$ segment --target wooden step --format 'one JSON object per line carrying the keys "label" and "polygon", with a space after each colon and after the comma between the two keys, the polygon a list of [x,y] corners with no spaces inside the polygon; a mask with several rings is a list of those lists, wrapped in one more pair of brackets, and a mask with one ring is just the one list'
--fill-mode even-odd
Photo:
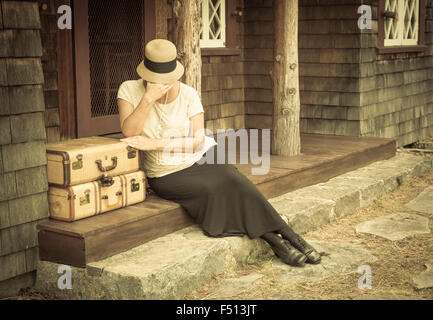
{"label": "wooden step", "polygon": [[85,267],[86,263],[99,260],[127,250],[166,234],[176,231],[193,224],[192,219],[179,204],[162,199],[154,194],[148,196],[146,200],[140,203],[70,223],[50,219],[37,225],[40,259],[80,267]]}
{"label": "wooden step", "polygon": [[[195,223],[182,207],[177,203],[165,200],[152,193],[141,203],[70,223],[57,221],[51,219],[38,224],[39,251],[40,259],[78,267],[85,267],[87,263],[100,260],[135,247],[149,241],[176,231]],[[268,199],[272,198],[303,187],[319,183],[346,172],[351,171],[377,161],[394,157],[396,150],[395,140],[379,138],[331,136],[304,134],[301,138],[301,155],[293,157],[276,156],[271,155],[269,172],[264,175],[251,175],[251,168],[261,166],[248,164],[235,164],[241,172],[251,180],[264,195]]]}

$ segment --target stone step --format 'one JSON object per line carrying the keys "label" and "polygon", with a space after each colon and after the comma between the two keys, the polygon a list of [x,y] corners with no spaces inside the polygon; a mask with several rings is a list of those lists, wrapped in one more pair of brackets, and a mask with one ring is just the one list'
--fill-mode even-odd
{"label": "stone step", "polygon": [[[39,260],[36,287],[39,291],[53,293],[60,298],[71,299],[181,299],[216,275],[231,271],[248,260],[261,255],[270,253],[270,247],[261,239],[252,240],[247,237],[210,238],[205,236],[197,226],[192,226],[151,241],[135,248],[100,261],[89,263],[86,268],[65,267],[71,269],[72,288],[61,290],[58,285],[69,274],[58,264]],[[300,234],[314,230],[323,225],[352,213],[398,187],[403,181],[412,176],[418,176],[432,168],[432,159],[403,153],[398,154],[389,160],[380,161],[329,180],[329,181],[297,190],[269,200],[277,210]]]}

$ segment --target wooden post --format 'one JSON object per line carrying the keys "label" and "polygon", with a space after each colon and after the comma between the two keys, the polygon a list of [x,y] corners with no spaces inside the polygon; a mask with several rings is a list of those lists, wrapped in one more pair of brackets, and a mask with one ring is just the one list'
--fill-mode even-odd
{"label": "wooden post", "polygon": [[298,0],[274,0],[274,59],[272,75],[273,81],[273,101],[274,105],[273,114],[272,146],[271,153],[277,155],[292,156],[300,154],[300,107],[299,84],[298,57]]}
{"label": "wooden post", "polygon": [[183,80],[185,83],[195,88],[201,98],[201,67],[202,63],[201,59],[200,40],[200,0],[173,0],[173,41],[177,48],[179,59],[185,68],[185,73]]}

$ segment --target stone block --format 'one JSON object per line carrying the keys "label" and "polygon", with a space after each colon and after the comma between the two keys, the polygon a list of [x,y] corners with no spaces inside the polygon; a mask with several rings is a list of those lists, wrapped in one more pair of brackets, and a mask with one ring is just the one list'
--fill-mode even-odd
{"label": "stone block", "polygon": [[16,171],[28,168],[32,168],[42,166],[47,164],[46,155],[46,148],[44,140],[39,140],[25,143],[11,144],[3,146],[3,163],[4,171],[7,172]]}
{"label": "stone block", "polygon": [[335,202],[331,200],[314,197],[298,197],[293,193],[289,193],[276,197],[268,200],[279,214],[286,217],[291,227],[298,233],[302,234],[310,231],[315,230],[321,226],[336,220],[335,211]]}
{"label": "stone block", "polygon": [[415,288],[415,289],[420,290],[424,289],[431,288],[433,287],[433,260],[431,260],[426,263],[425,262],[426,269],[427,270],[420,273],[413,277],[413,284]]}
{"label": "stone block", "polygon": [[9,202],[7,201],[3,201],[1,202],[0,203],[0,230],[3,229],[8,228],[10,225],[9,205]]}
{"label": "stone block", "polygon": [[40,84],[44,84],[44,77],[41,63],[40,59],[34,58],[23,58],[19,59],[6,59],[7,70],[8,84],[11,86],[25,85]]}
{"label": "stone block", "polygon": [[23,196],[30,195],[44,192],[48,191],[48,184],[47,179],[46,166],[42,166],[40,167],[30,168],[18,171],[16,171],[16,178],[17,196]]}
{"label": "stone block", "polygon": [[44,113],[40,112],[36,112],[34,113],[30,113],[18,115],[14,115],[10,116],[12,143],[19,143],[37,140],[45,140],[46,138],[44,117]]}
{"label": "stone block", "polygon": [[0,145],[10,144],[11,142],[11,138],[10,121],[10,117],[0,117]]}
{"label": "stone block", "polygon": [[323,280],[330,277],[343,274],[356,273],[359,267],[363,265],[369,265],[378,259],[367,249],[363,245],[339,241],[339,238],[334,241],[324,241],[312,240],[308,241],[319,253],[324,253],[320,265],[307,264],[301,268],[295,268],[288,266],[278,259],[272,260],[272,266],[273,276],[281,283],[294,285],[298,282],[311,282]]}
{"label": "stone block", "polygon": [[[10,113],[9,103],[8,88],[6,87],[0,87],[0,116],[5,115],[9,115]],[[1,65],[0,67],[1,69]],[[0,72],[1,74],[1,70]]]}
{"label": "stone block", "polygon": [[10,200],[9,203],[9,221],[11,226],[15,226],[21,224],[44,219],[49,217],[49,211],[48,204],[47,193],[44,192],[42,193],[16,199]]}
{"label": "stone block", "polygon": [[404,206],[412,210],[423,213],[433,216],[433,187],[428,187],[419,194],[416,198],[412,200]]}
{"label": "stone block", "polygon": [[361,223],[356,226],[356,233],[364,233],[371,234],[393,241],[401,240],[409,236],[420,234],[430,233],[428,218],[419,215],[406,213],[402,212],[398,212]]}
{"label": "stone block", "polygon": [[41,85],[31,85],[29,86],[25,86],[11,87],[8,89],[9,93],[9,98],[10,114],[17,114],[34,112],[43,111],[45,110],[45,105],[43,91]]}
{"label": "stone block", "polygon": [[15,172],[11,172],[13,173],[5,173],[0,175],[0,201],[3,201],[15,198],[17,195],[17,190],[15,176]]}
{"label": "stone block", "polygon": [[3,1],[1,2],[3,14],[3,25],[5,29],[40,29],[40,21],[38,3],[29,1]]}

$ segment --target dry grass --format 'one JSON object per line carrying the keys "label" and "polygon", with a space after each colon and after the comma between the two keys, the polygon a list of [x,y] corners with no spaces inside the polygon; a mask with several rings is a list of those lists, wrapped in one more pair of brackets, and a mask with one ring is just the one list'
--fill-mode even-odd
{"label": "dry grass", "polygon": [[[332,276],[323,280],[288,284],[281,283],[270,267],[269,259],[237,271],[240,276],[253,272],[259,272],[266,275],[249,290],[235,299],[266,299],[274,295],[310,299],[351,299],[355,297],[389,294],[414,297],[418,299],[433,299],[433,289],[416,290],[413,286],[412,277],[426,269],[424,264],[433,257],[433,233],[408,237],[400,241],[390,241],[376,236],[356,233],[355,226],[359,223],[396,212],[404,212],[415,213],[403,206],[415,197],[423,190],[433,184],[433,169],[420,177],[415,177],[404,183],[397,190],[382,197],[366,208],[359,210],[352,215],[304,235],[305,239],[349,242],[362,245],[378,258],[377,261],[369,263],[372,271],[372,288],[363,290],[358,288],[358,280],[361,275],[357,273]],[[187,299],[206,299],[207,291],[198,290],[190,295]],[[421,213],[417,213],[429,218],[429,227],[433,229],[433,218]],[[208,289],[217,284],[218,280],[214,279],[212,284],[207,285]]]}

